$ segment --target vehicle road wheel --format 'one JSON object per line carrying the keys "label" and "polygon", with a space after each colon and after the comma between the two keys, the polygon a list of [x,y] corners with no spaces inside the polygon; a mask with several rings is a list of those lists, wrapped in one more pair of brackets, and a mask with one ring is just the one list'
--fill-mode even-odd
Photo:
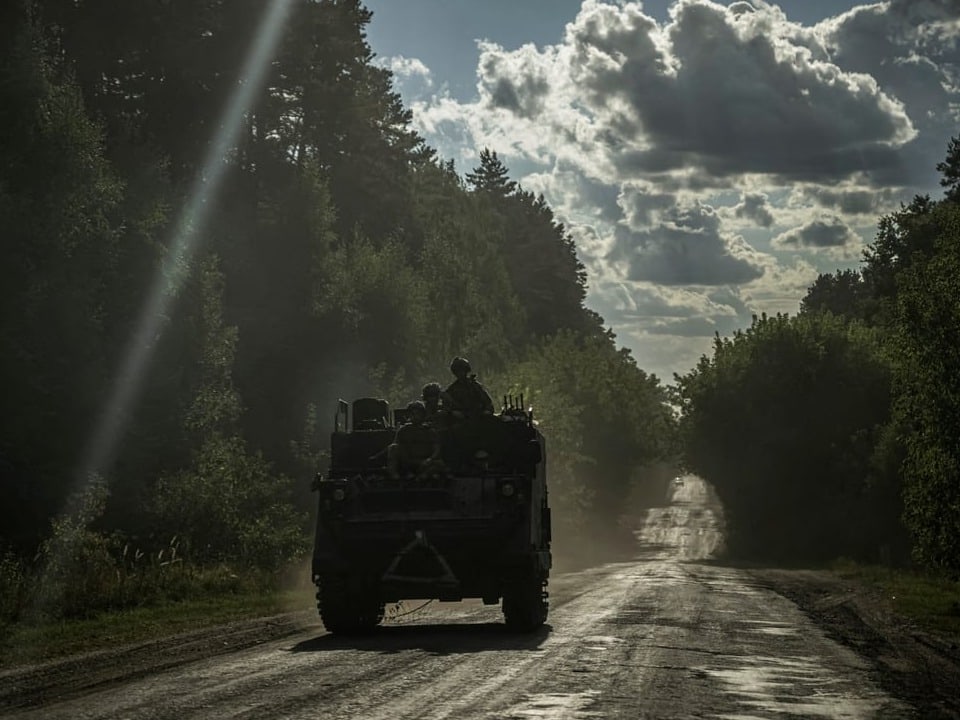
{"label": "vehicle road wheel", "polygon": [[546,620],[548,611],[546,584],[546,578],[537,576],[522,579],[505,589],[502,606],[506,624],[509,629],[518,632],[531,632],[542,626]]}
{"label": "vehicle road wheel", "polygon": [[329,632],[337,634],[358,634],[372,630],[383,620],[385,607],[375,597],[371,598],[352,590],[344,579],[324,578],[317,582],[317,602],[319,614],[325,627]]}

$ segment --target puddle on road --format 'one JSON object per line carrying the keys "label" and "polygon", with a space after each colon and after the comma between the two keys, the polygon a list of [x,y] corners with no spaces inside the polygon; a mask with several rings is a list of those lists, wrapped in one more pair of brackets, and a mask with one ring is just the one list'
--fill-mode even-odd
{"label": "puddle on road", "polygon": [[597,691],[585,691],[578,693],[549,693],[528,695],[525,702],[510,708],[501,716],[498,712],[497,717],[514,718],[542,718],[552,720],[578,720],[582,718],[600,717],[601,713],[589,709],[601,694]]}
{"label": "puddle on road", "polygon": [[611,636],[587,636],[581,639],[581,647],[585,650],[605,651],[614,646],[620,645],[626,642],[624,639]]}
{"label": "puddle on road", "polygon": [[884,693],[868,677],[868,667],[861,658],[828,640],[786,600],[772,594],[765,588],[745,583],[741,574],[716,568],[695,568],[692,573],[717,598],[724,598],[724,610],[738,611],[734,617],[712,609],[710,620],[723,635],[730,652],[699,665],[695,675],[708,677],[734,705],[714,716],[732,719],[785,717],[861,719],[912,717],[910,709]]}
{"label": "puddle on road", "polygon": [[883,707],[888,704],[888,699],[880,693],[860,688],[856,697],[844,691],[846,683],[820,666],[811,658],[793,658],[789,659],[759,656],[743,658],[738,667],[728,668],[702,667],[698,670],[718,680],[726,693],[739,699],[739,703],[749,709],[745,714],[736,713],[717,716],[730,720],[761,717],[749,711],[761,713],[763,717],[780,714],[796,717],[854,719],[874,718]]}
{"label": "puddle on road", "polygon": [[797,628],[788,624],[773,621],[759,620],[750,620],[745,623],[747,627],[752,626],[756,627],[749,628],[764,634],[783,637],[797,634]]}

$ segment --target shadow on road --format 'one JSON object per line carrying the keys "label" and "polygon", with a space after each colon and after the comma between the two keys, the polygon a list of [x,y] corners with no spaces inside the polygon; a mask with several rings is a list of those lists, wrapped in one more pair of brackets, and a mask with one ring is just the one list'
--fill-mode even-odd
{"label": "shadow on road", "polygon": [[458,624],[446,623],[379,627],[366,634],[353,636],[326,634],[300,642],[290,648],[290,652],[322,652],[348,649],[388,654],[414,650],[421,650],[437,655],[444,655],[509,650],[536,650],[543,644],[552,629],[550,625],[545,625],[536,632],[523,634],[508,631],[505,625],[498,623]]}

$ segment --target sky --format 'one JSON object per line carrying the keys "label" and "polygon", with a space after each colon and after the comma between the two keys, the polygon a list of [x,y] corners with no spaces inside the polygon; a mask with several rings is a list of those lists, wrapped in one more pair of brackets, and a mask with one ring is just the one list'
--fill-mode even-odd
{"label": "sky", "polygon": [[543,195],[570,232],[589,275],[588,306],[600,313],[641,367],[668,382],[693,368],[715,337],[749,325],[754,314],[794,313],[817,273],[858,266],[862,251],[875,235],[878,218],[919,194],[942,197],[936,164],[944,159],[950,138],[960,134],[960,0],[892,0],[869,4],[837,0],[730,1],[694,0],[364,0],[373,15],[367,37],[379,63],[393,70],[395,87],[413,113],[415,129],[463,174],[476,166],[482,148],[494,150],[524,188]]}

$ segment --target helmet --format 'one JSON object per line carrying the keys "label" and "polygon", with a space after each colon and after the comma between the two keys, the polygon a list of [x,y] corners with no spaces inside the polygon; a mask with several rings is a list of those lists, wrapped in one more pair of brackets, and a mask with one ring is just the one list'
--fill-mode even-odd
{"label": "helmet", "polygon": [[457,375],[462,372],[467,373],[471,371],[471,367],[469,361],[465,358],[459,356],[454,358],[450,365],[450,369],[453,374]]}
{"label": "helmet", "polygon": [[428,398],[439,397],[442,391],[439,383],[433,382],[423,385],[422,392],[422,397],[424,400]]}

